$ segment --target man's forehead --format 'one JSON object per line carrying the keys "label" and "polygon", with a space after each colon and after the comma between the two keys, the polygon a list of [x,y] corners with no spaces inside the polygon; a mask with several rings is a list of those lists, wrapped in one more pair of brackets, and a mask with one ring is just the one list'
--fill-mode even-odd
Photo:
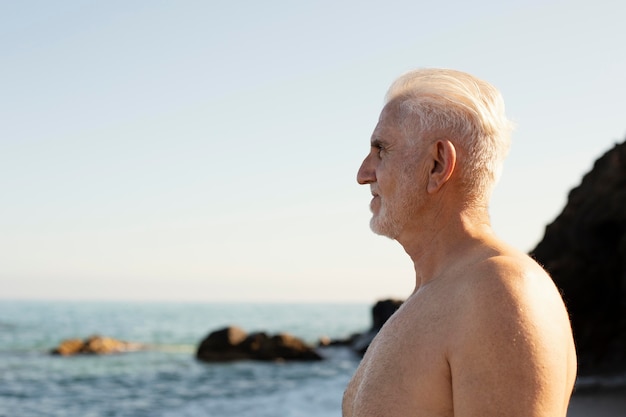
{"label": "man's forehead", "polygon": [[386,104],[385,104],[381,111],[379,118],[379,121],[385,118],[396,118],[399,110],[399,103],[395,101],[393,101]]}
{"label": "man's forehead", "polygon": [[381,140],[391,134],[400,134],[400,124],[396,112],[386,106],[381,112],[377,123],[372,134],[372,141],[376,139]]}

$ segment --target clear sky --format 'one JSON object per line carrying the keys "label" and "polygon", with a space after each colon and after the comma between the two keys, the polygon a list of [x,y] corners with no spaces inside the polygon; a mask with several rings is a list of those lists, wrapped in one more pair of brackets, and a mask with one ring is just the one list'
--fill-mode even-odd
{"label": "clear sky", "polygon": [[503,92],[509,116],[517,123],[511,151],[490,209],[496,234],[525,251],[532,249],[564,205],[568,191],[577,185],[598,157],[626,136],[626,25],[626,2],[620,1],[372,1],[25,1],[0,1],[0,298],[184,300],[371,301],[387,296],[406,297],[413,287],[412,264],[397,243],[369,232],[369,189],[355,183],[356,170],[367,151],[386,89],[396,76],[415,67],[448,67],[470,72],[493,83]]}

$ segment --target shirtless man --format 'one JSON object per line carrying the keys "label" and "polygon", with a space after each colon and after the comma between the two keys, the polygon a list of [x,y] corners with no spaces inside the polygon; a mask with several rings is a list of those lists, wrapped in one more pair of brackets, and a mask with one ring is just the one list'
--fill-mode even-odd
{"label": "shirtless man", "polygon": [[565,417],[576,374],[576,357],[569,318],[559,293],[545,271],[528,256],[499,240],[492,232],[488,212],[488,202],[509,145],[510,122],[506,119],[501,94],[491,85],[468,74],[450,70],[427,69],[410,72],[399,78],[391,87],[371,141],[371,149],[359,170],[357,179],[360,184],[369,184],[373,197],[371,227],[373,231],[398,241],[413,261],[416,275],[416,288],[399,310],[388,320],[370,346],[344,395],[343,417],[504,417]]}

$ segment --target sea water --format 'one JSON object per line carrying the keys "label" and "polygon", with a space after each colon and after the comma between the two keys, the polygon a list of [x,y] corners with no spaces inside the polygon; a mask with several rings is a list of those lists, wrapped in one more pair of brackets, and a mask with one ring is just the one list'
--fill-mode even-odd
{"label": "sea water", "polygon": [[[194,417],[199,416],[300,417],[339,416],[342,393],[360,359],[346,348],[329,348],[322,352],[327,359],[317,362],[262,362],[202,363],[195,359],[195,350],[202,339],[212,331],[228,325],[237,325],[247,331],[288,332],[314,345],[323,336],[338,339],[370,327],[370,304],[289,304],[86,302],[0,301],[0,416],[32,417],[47,416],[119,416],[130,417],[149,416]],[[149,350],[112,355],[61,357],[48,353],[64,339],[87,337],[96,334],[151,345]]]}

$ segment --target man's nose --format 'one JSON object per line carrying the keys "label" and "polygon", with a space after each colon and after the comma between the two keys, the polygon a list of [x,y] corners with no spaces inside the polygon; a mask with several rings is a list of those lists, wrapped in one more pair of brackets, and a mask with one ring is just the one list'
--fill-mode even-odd
{"label": "man's nose", "polygon": [[358,171],[357,176],[357,182],[362,185],[372,183],[376,181],[375,170],[372,161],[371,154],[365,158]]}

